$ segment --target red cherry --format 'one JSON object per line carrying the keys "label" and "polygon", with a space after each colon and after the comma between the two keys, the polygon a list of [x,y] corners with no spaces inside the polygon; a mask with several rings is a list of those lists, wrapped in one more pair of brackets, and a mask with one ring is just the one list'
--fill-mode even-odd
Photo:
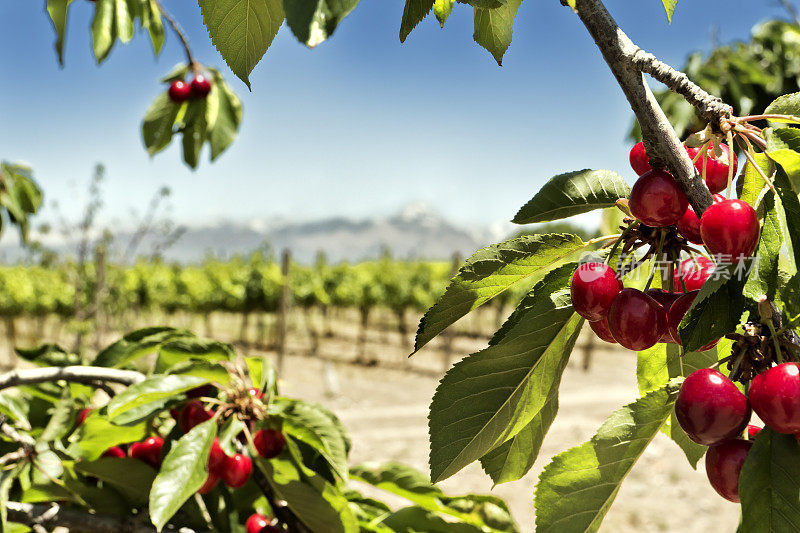
{"label": "red cherry", "polygon": [[112,446],[106,450],[102,453],[101,457],[106,458],[125,458],[126,454],[120,447],[116,446]]}
{"label": "red cherry", "polygon": [[252,470],[252,462],[249,456],[241,454],[237,454],[227,458],[225,468],[220,472],[220,476],[225,484],[232,488],[238,488],[244,485],[250,477]]}
{"label": "red cherry", "polygon": [[168,90],[168,96],[172,102],[179,104],[188,100],[191,95],[191,86],[182,80],[177,80],[172,82]]}
{"label": "red cherry", "polygon": [[765,424],[775,431],[782,433],[800,433],[800,364],[793,362],[788,362],[773,367],[759,374],[752,380],[749,392],[749,398],[754,410]]}
{"label": "red cherry", "polygon": [[603,263],[595,262],[589,262],[580,265],[573,274],[571,282],[571,294],[573,307],[577,313],[591,322],[605,317],[613,299],[622,290],[622,285],[613,269]]}
{"label": "red cherry", "polygon": [[188,402],[181,412],[179,422],[181,429],[185,434],[197,425],[210,419],[213,417],[213,413],[205,408],[201,402],[196,400]]}
{"label": "red cherry", "polygon": [[85,421],[88,415],[91,413],[92,409],[90,408],[83,408],[79,413],[77,417],[77,426],[81,426]]}
{"label": "red cherry", "polygon": [[[700,228],[700,221],[695,212],[691,204],[687,204],[687,209],[677,223],[677,228],[681,235],[690,242],[697,244],[703,244]],[[725,200],[725,198],[718,194],[714,194],[713,196],[715,204]]]}
{"label": "red cherry", "polygon": [[209,472],[206,480],[203,485],[199,488],[197,492],[201,494],[207,494],[216,487],[220,479],[218,474],[213,472]]}
{"label": "red cherry", "polygon": [[701,217],[701,233],[704,244],[711,253],[729,256],[729,258],[723,258],[723,262],[729,260],[737,261],[740,256],[749,257],[754,251],[758,243],[760,231],[758,218],[754,209],[748,204],[740,200],[725,200],[708,207]]}
{"label": "red cherry", "polygon": [[589,322],[590,327],[599,338],[607,342],[611,343],[616,344],[616,341],[608,328],[606,317],[594,322]]}
{"label": "red cherry", "polygon": [[666,310],[657,301],[636,289],[625,287],[614,299],[609,310],[607,320],[609,329],[615,340],[624,347],[636,351],[643,350],[651,347],[658,342],[666,330]]}
{"label": "red cherry", "polygon": [[253,387],[252,387],[247,390],[247,391],[250,396],[260,400],[263,398],[263,392],[257,388]]}
{"label": "red cherry", "polygon": [[739,476],[748,453],[752,445],[751,441],[740,439],[729,439],[712,446],[708,449],[705,462],[707,476],[713,488],[724,498],[735,503],[739,503]]}
{"label": "red cherry", "polygon": [[630,162],[631,166],[638,176],[640,176],[653,169],[649,163],[649,158],[644,147],[644,143],[641,141],[634,145],[630,152]]}
{"label": "red cherry", "polygon": [[[713,144],[709,144],[706,153],[697,159],[694,164],[699,173],[702,175],[704,162],[706,167],[705,181],[708,188],[712,193],[719,193],[727,188],[729,163],[729,149],[728,145],[724,143],[720,143],[721,157],[716,157]],[[685,147],[690,156],[693,160],[700,150],[700,148],[695,148]],[[738,165],[738,160],[734,155],[733,162],[733,175],[735,178]]]}
{"label": "red cherry", "polygon": [[198,74],[193,79],[191,82],[191,96],[198,99],[205,99],[211,91],[211,83],[205,76]]}
{"label": "red cherry", "polygon": [[145,439],[144,441],[131,444],[129,451],[129,456],[142,461],[158,470],[161,464],[161,454],[163,446],[163,439],[159,437],[156,436]]}
{"label": "red cherry", "polygon": [[286,442],[284,435],[279,431],[275,429],[262,429],[257,431],[253,439],[256,450],[263,458],[271,459],[279,455],[282,451]]}
{"label": "red cherry", "polygon": [[[668,311],[667,318],[669,336],[672,338],[675,344],[681,344],[678,330],[678,326],[698,295],[699,290],[695,290],[682,295],[676,300]],[[711,349],[718,343],[719,339],[710,342],[695,351],[705,351]]]}
{"label": "red cherry", "polygon": [[186,396],[189,398],[210,397],[215,396],[214,391],[215,388],[212,385],[209,384],[194,388],[186,392]]}
{"label": "red cherry", "polygon": [[748,438],[749,440],[753,440],[755,439],[757,435],[762,429],[761,427],[751,424],[749,424],[747,428]]}
{"label": "red cherry", "polygon": [[699,290],[702,286],[712,275],[716,267],[715,263],[711,260],[704,256],[698,256],[686,259],[680,262],[673,275],[673,287],[676,292],[683,292],[683,287],[681,284],[681,274],[687,292]]}
{"label": "red cherry", "polygon": [[[668,313],[673,304],[682,294],[672,293],[662,289],[650,289],[645,293],[658,302],[665,310]],[[672,337],[669,326],[665,332],[659,340],[659,342],[670,343],[677,343],[679,342]]]}
{"label": "red cherry", "polygon": [[715,369],[706,368],[695,371],[687,377],[681,387],[675,406],[675,413],[679,423],[690,438],[699,444],[710,445],[741,434],[749,422],[751,411],[747,398],[739,390],[732,381]]}
{"label": "red cherry", "polygon": [[648,226],[657,227],[669,226],[677,223],[685,212],[688,202],[686,196],[673,177],[664,170],[653,170],[644,174],[637,180],[632,189],[629,200],[629,206],[633,215]]}
{"label": "red cherry", "polygon": [[219,442],[219,438],[215,438],[212,445],[209,455],[208,464],[208,469],[210,473],[220,474],[227,464],[228,456],[221,447]]}
{"label": "red cherry", "polygon": [[261,533],[271,524],[271,520],[267,517],[261,514],[256,513],[251,515],[248,519],[246,523],[246,533]]}

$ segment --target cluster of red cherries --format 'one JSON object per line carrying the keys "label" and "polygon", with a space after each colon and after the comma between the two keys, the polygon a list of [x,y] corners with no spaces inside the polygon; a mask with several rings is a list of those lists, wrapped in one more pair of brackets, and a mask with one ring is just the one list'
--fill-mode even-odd
{"label": "cluster of red cherries", "polygon": [[[215,438],[210,451],[207,468],[209,476],[197,492],[201,494],[208,494],[221,481],[230,488],[239,488],[245,485],[251,477],[253,467],[251,458],[243,453],[236,453],[230,456],[221,447],[219,438]],[[214,412],[208,409],[197,398],[215,395],[216,390],[211,384],[187,391],[188,401],[179,409],[171,409],[170,412],[182,432],[186,433],[196,426],[214,417]],[[105,458],[119,458],[130,457],[141,461],[158,471],[163,459],[164,438],[156,435],[128,445],[113,446],[104,451],[101,456]],[[278,429],[260,429],[253,434],[253,444],[259,455],[267,459],[275,458],[283,451],[286,442],[283,434]],[[246,525],[247,533],[275,533],[282,531],[266,517],[256,513],[249,517]],[[79,413],[77,423],[80,427],[93,409],[86,408]],[[246,393],[255,399],[261,400],[263,392],[256,388],[249,388]],[[242,433],[240,441],[245,440]]]}
{"label": "cluster of red cherries", "polygon": [[201,74],[196,74],[189,84],[183,80],[176,80],[171,83],[168,91],[168,95],[171,101],[177,104],[182,103],[191,99],[205,99],[211,91],[211,82],[207,77]]}
{"label": "cluster of red cherries", "polygon": [[[602,262],[586,262],[577,268],[571,279],[571,296],[575,311],[590,322],[591,329],[602,339],[636,351],[645,350],[660,342],[680,344],[678,326],[695,299],[701,287],[717,267],[713,261],[701,255],[682,260],[674,269],[673,282],[674,290],[650,289],[644,292],[634,288],[625,288],[615,270]],[[676,227],[678,233],[688,242],[704,246],[710,253],[722,258],[739,259],[750,256],[756,248],[760,232],[758,217],[751,205],[739,200],[729,200],[715,194],[715,202],[698,218],[683,191],[669,172],[651,167],[642,142],[631,149],[630,164],[639,176],[631,191],[628,207],[639,224],[652,228]],[[695,159],[695,167],[705,176],[705,182],[711,192],[716,193],[728,187],[728,146],[720,142],[721,157],[710,144],[705,154],[698,156],[699,149],[686,147],[687,152]],[[713,341],[699,350],[709,350],[718,341]],[[733,173],[737,165],[734,157]]]}
{"label": "cluster of red cherries", "polygon": [[[748,424],[753,410],[768,428],[779,433],[800,435],[800,364],[786,361],[754,376],[746,397],[733,382],[717,370],[708,368],[695,371],[686,378],[679,393],[675,406],[676,416],[681,426],[691,439],[700,444],[709,446],[705,462],[707,476],[713,488],[724,498],[733,502],[739,502],[739,475],[756,434],[762,429],[758,426]],[[747,427],[747,438],[742,437]]]}

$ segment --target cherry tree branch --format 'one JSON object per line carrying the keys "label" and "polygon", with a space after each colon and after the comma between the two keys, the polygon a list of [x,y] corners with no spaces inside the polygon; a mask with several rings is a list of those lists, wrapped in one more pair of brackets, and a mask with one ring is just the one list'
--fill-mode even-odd
{"label": "cherry tree branch", "polygon": [[257,466],[252,473],[253,480],[264,495],[273,511],[278,521],[287,526],[292,533],[310,533],[310,531],[296,515],[286,505],[281,505],[266,477]]}
{"label": "cherry tree branch", "polygon": [[190,67],[194,67],[197,63],[194,58],[187,38],[185,34],[177,22],[166,10],[161,3],[160,0],[153,0],[156,6],[165,20],[166,20],[179,39],[185,51],[187,57],[187,61]]}
{"label": "cherry tree branch", "polygon": [[[646,82],[641,69],[643,65],[665,77],[668,71],[646,59],[642,52],[619,27],[600,0],[575,0],[575,11],[597,45],[628,100],[640,124],[646,150],[652,165],[666,167],[673,175],[684,192],[699,217],[712,203],[713,198],[700,177],[682,144]],[[702,96],[697,92],[697,99]]]}
{"label": "cherry tree branch", "polygon": [[130,385],[143,381],[145,377],[141,372],[100,367],[82,366],[68,366],[66,367],[52,367],[17,370],[11,371],[0,375],[0,390],[21,385],[26,385],[46,382],[65,381],[93,385],[99,382],[107,382]]}
{"label": "cherry tree branch", "polygon": [[[57,504],[33,504],[14,502],[7,502],[6,506],[8,521],[32,526],[37,525],[49,528],[62,527],[75,532],[114,533],[155,533],[156,529],[150,525],[135,520],[129,517],[119,517],[90,514],[79,510],[62,508]],[[192,529],[167,526],[162,530],[177,533],[197,533]]]}

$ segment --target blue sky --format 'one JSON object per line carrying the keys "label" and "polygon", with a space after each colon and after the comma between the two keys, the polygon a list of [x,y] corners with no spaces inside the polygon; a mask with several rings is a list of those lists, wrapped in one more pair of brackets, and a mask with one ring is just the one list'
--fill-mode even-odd
{"label": "blue sky", "polygon": [[[182,164],[177,145],[150,159],[142,147],[139,124],[149,103],[162,89],[157,80],[184,56],[171,33],[157,61],[144,34],[124,46],[117,45],[108,60],[98,68],[91,54],[88,29],[92,3],[75,0],[68,29],[65,69],[59,69],[52,47],[54,36],[41,1],[1,2],[0,61],[4,68],[0,101],[0,158],[31,162],[49,203],[56,199],[67,214],[77,214],[81,196],[96,161],[107,165],[105,217],[124,221],[130,209],[142,210],[158,186],[170,186],[175,219],[194,224],[220,219],[285,217],[305,220],[332,215],[363,217],[390,214],[406,203],[424,201],[456,223],[481,225],[508,219],[553,174],[584,168],[610,168],[633,178],[626,159],[629,148],[625,136],[632,115],[604,62],[575,15],[556,0],[525,0],[515,23],[513,42],[502,67],[472,41],[472,20],[469,8],[457,4],[443,31],[431,14],[401,46],[398,36],[403,0],[363,0],[331,39],[312,51],[299,44],[285,26],[251,77],[253,92],[231,74],[210,42],[195,1],[162,0],[186,30],[199,61],[220,68],[243,100],[244,118],[239,139],[214,165],[205,156],[200,169],[193,172]],[[678,67],[692,50],[709,49],[712,26],[722,42],[747,37],[754,23],[784,14],[775,2],[744,0],[680,0],[671,25],[667,24],[660,0],[607,0],[607,5],[624,30],[642,47]]]}

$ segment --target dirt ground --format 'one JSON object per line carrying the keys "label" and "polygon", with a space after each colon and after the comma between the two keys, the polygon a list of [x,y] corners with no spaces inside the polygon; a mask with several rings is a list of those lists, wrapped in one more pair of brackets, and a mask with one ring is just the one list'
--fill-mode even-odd
{"label": "dirt ground", "polygon": [[[427,409],[438,381],[436,376],[377,367],[368,368],[299,356],[289,356],[285,363],[282,393],[323,403],[338,414],[350,432],[353,440],[352,459],[355,463],[366,461],[401,461],[426,471],[428,454]],[[645,452],[624,483],[601,528],[605,532],[717,532],[734,531],[738,520],[738,506],[720,498],[708,484],[701,461],[697,471],[692,470],[679,448],[660,433]],[[579,351],[574,354],[563,379],[560,396],[560,412],[547,437],[532,471],[520,481],[498,486],[493,492],[507,501],[522,531],[533,532],[533,492],[539,473],[553,455],[587,440],[613,410],[636,399],[635,358],[632,352],[602,347],[594,353],[589,372],[583,372]],[[475,464],[441,484],[446,491],[456,493],[492,491],[492,482]],[[422,351],[414,357],[422,359],[433,355]],[[471,341],[475,350],[481,347],[480,341]]]}

